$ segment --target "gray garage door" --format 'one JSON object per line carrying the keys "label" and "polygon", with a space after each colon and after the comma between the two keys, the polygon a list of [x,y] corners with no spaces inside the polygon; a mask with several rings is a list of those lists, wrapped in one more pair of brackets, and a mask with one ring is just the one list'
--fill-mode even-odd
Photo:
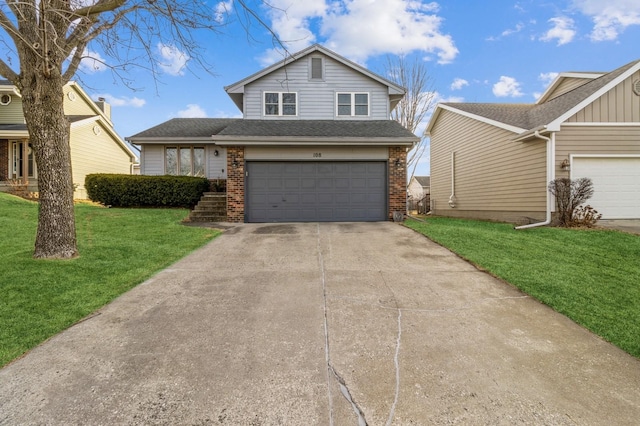
{"label": "gray garage door", "polygon": [[301,222],[324,221],[380,221],[386,219],[386,162],[247,162],[246,211],[248,222]]}

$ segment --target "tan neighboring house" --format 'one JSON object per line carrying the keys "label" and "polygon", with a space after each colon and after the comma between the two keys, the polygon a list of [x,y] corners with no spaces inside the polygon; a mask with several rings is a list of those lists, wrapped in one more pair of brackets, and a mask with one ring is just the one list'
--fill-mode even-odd
{"label": "tan neighboring house", "polygon": [[547,189],[548,182],[559,177],[579,178],[586,177],[593,179],[595,194],[588,202],[608,219],[640,218],[640,61],[634,61],[608,73],[561,73],[535,104],[443,103],[438,105],[428,125],[427,132],[431,140],[431,210],[438,215],[496,220],[518,223],[544,223],[551,220],[556,202]]}
{"label": "tan neighboring house", "polygon": [[[131,174],[137,159],[135,154],[115,131],[111,120],[110,105],[102,100],[95,102],[73,81],[64,86],[64,102],[65,114],[71,123],[70,140],[73,181],[76,186],[73,198],[82,199],[87,198],[84,185],[85,175],[92,173],[110,173]],[[21,94],[10,82],[0,80],[0,191],[5,192],[11,190],[13,184],[17,183],[28,186],[30,191],[37,192],[38,173],[33,154],[29,145],[29,137],[23,115]]]}

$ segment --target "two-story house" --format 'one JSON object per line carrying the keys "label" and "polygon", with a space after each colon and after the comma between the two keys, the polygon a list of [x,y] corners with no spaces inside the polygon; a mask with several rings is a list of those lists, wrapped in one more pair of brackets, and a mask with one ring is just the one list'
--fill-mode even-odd
{"label": "two-story house", "polygon": [[376,221],[391,219],[394,211],[406,210],[406,153],[420,139],[390,118],[390,113],[405,93],[404,88],[319,45],[313,45],[278,63],[226,87],[226,91],[243,114],[242,119],[173,119],[128,138],[129,142],[141,146],[141,174],[151,175],[172,174],[202,175],[212,179],[226,179],[227,197],[227,219],[232,222]]}
{"label": "two-story house", "polygon": [[[73,180],[75,185],[74,198],[85,199],[87,194],[84,188],[85,175],[92,173],[132,173],[133,166],[137,161],[137,157],[115,130],[111,120],[110,105],[103,100],[95,102],[73,81],[64,86],[64,105],[65,113],[70,123],[70,139]],[[29,136],[24,118],[20,93],[14,85],[7,81],[0,80],[0,191],[10,191],[14,185],[26,186],[31,192],[38,192],[38,176],[37,167],[29,142]]]}

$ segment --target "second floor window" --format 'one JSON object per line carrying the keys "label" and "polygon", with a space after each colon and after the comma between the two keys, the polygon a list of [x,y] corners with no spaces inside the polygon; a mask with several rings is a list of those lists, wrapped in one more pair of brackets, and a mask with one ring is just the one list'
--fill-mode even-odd
{"label": "second floor window", "polygon": [[265,116],[293,116],[297,115],[297,93],[281,92],[264,92],[264,112]]}
{"label": "second floor window", "polygon": [[337,93],[337,116],[369,116],[369,97],[368,93]]}

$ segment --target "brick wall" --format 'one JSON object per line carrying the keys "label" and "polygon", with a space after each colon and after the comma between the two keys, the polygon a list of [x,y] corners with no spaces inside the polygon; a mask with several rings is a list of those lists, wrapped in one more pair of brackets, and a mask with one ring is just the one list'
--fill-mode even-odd
{"label": "brick wall", "polygon": [[9,175],[9,169],[8,171],[9,163],[9,145],[8,140],[0,140],[0,181],[7,180]]}
{"label": "brick wall", "polygon": [[[389,207],[388,218],[393,221],[393,212],[395,211],[406,212],[406,199],[407,195],[406,190],[407,186],[406,173],[406,159],[407,155],[405,147],[389,147],[389,158],[388,162],[389,172]],[[400,159],[400,164],[396,167],[396,161]]]}
{"label": "brick wall", "polygon": [[[228,222],[240,223],[244,222],[245,209],[244,202],[245,174],[244,151],[244,147],[228,147],[227,150],[227,215]],[[237,165],[234,167],[234,160]]]}

